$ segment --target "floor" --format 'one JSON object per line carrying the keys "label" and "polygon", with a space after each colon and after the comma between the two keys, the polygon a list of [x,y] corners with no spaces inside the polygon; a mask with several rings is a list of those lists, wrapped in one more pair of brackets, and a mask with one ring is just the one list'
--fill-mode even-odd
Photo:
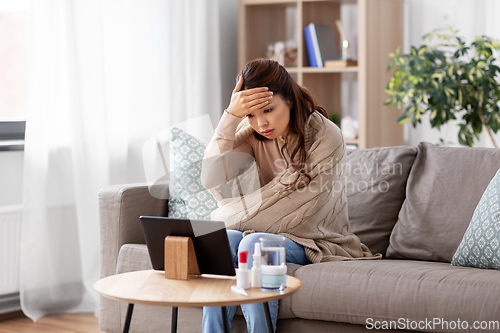
{"label": "floor", "polygon": [[16,313],[9,316],[3,316],[0,319],[0,333],[54,333],[98,333],[102,332],[98,328],[98,319],[94,315],[89,313],[79,314],[65,314],[49,315],[40,319],[37,323],[26,317],[21,313]]}

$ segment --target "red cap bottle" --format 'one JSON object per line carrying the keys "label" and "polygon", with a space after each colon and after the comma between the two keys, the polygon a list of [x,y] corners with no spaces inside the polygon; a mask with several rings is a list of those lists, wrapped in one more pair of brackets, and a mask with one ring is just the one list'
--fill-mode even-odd
{"label": "red cap bottle", "polygon": [[248,251],[243,251],[239,252],[239,261],[237,273],[237,285],[243,288],[243,289],[247,289],[250,287],[250,283],[249,272],[247,263],[248,255]]}
{"label": "red cap bottle", "polygon": [[[248,255],[248,251],[243,251],[239,252],[239,264],[247,264]],[[240,268],[242,267],[240,266],[239,266]]]}

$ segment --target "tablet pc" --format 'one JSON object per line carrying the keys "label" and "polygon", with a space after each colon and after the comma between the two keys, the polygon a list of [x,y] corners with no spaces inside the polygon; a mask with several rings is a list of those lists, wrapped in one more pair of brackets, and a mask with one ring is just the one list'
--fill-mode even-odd
{"label": "tablet pc", "polygon": [[224,222],[220,221],[180,219],[167,217],[145,216],[140,216],[141,223],[153,269],[158,270],[164,270],[164,242],[166,236],[183,236],[192,238],[200,273],[203,274],[211,274],[235,276],[235,270]]}

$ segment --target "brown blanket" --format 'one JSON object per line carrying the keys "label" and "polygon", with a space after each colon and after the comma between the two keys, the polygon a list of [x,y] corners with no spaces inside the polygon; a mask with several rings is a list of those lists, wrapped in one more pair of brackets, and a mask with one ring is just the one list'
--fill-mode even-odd
{"label": "brown blanket", "polygon": [[[358,237],[349,231],[344,169],[346,150],[345,142],[339,128],[315,111],[309,118],[305,134],[305,145],[307,152],[307,174],[312,178],[307,186],[294,190],[286,190],[286,184],[293,183],[297,176],[297,171],[292,168],[285,170],[262,188],[258,188],[258,172],[255,164],[247,166],[242,174],[229,182],[211,190],[219,202],[219,208],[212,213],[212,219],[224,221],[227,228],[243,231],[245,235],[254,232],[263,232],[283,235],[304,246],[307,258],[314,263],[329,261],[361,259],[380,259],[382,254],[373,255],[367,247],[361,243]],[[246,139],[253,132],[247,121],[243,121],[239,126],[234,143],[234,148]],[[228,187],[235,194],[233,198],[223,198],[222,192],[227,192]],[[302,174],[300,180],[306,182],[307,178]]]}

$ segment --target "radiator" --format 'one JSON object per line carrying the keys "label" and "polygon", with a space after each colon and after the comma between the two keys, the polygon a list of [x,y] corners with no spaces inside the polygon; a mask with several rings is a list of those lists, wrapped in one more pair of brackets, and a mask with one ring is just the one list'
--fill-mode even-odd
{"label": "radiator", "polygon": [[20,231],[22,216],[22,205],[14,206],[6,206],[0,207],[0,296],[7,295],[11,295],[19,292],[19,261]]}

